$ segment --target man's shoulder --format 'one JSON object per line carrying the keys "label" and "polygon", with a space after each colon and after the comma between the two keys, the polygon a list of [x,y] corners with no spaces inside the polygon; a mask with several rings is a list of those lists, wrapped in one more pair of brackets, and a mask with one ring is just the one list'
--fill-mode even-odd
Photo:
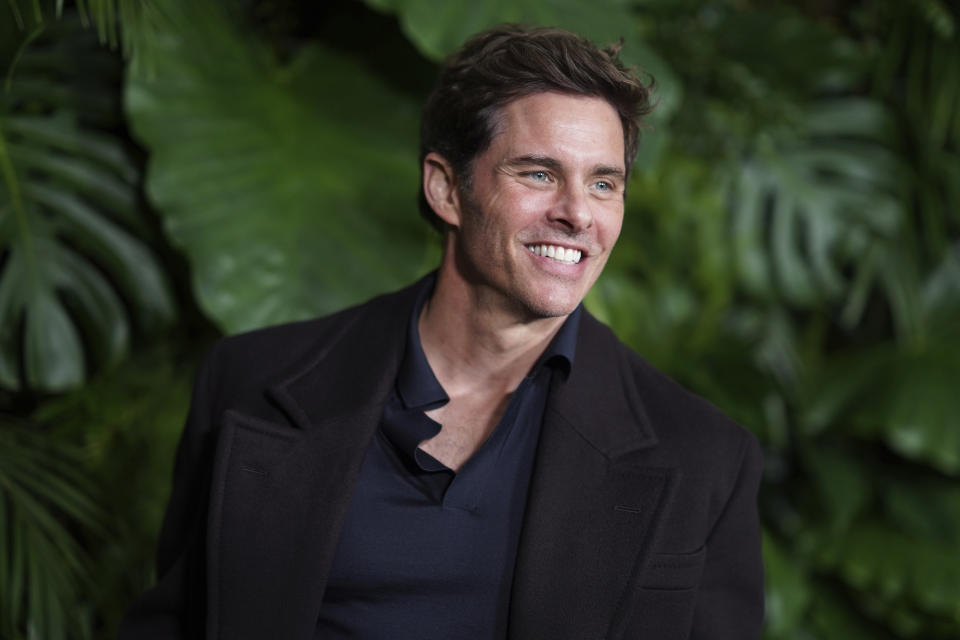
{"label": "man's shoulder", "polygon": [[654,366],[632,348],[621,341],[610,328],[591,316],[587,316],[588,331],[596,332],[612,345],[619,357],[620,378],[637,396],[660,444],[673,445],[687,451],[694,449],[715,451],[721,454],[727,449],[755,448],[756,444],[755,436],[707,399],[692,391],[663,371]]}
{"label": "man's shoulder", "polygon": [[422,281],[417,282],[403,289],[379,295],[364,302],[321,317],[269,326],[220,338],[209,350],[206,360],[214,363],[219,377],[252,379],[264,384],[275,381],[277,376],[286,371],[296,370],[300,365],[316,357],[342,341],[359,341],[377,331],[384,331],[388,326],[406,321],[406,315]]}

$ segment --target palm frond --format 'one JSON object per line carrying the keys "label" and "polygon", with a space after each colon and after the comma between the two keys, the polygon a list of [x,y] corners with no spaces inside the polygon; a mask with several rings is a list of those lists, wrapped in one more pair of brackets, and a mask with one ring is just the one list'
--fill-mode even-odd
{"label": "palm frond", "polygon": [[82,473],[79,452],[70,446],[48,437],[34,428],[0,419],[0,567],[4,569],[5,593],[0,599],[0,618],[5,626],[0,632],[9,637],[65,638],[66,630],[80,627],[88,590],[90,559],[83,547],[86,542],[104,534],[105,515],[97,504],[94,489]]}

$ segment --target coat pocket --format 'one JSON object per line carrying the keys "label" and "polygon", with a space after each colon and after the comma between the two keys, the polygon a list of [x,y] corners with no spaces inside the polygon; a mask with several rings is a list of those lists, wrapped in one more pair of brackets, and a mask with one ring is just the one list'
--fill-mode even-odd
{"label": "coat pocket", "polygon": [[688,553],[675,554],[655,553],[652,557],[647,568],[642,584],[643,589],[670,590],[680,590],[693,589],[698,585],[702,572],[706,555],[706,547],[702,546],[698,550]]}

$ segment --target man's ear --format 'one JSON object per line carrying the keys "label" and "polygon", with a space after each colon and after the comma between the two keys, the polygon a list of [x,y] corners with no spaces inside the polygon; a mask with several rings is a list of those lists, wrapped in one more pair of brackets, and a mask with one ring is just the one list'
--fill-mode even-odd
{"label": "man's ear", "polygon": [[442,156],[433,151],[425,156],[423,163],[423,189],[426,200],[438,217],[448,225],[455,227],[460,226],[460,205],[455,172],[449,162]]}

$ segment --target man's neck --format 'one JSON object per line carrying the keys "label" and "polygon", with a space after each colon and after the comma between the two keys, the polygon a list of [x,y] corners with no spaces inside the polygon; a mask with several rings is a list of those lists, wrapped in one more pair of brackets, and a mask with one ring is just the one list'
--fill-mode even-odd
{"label": "man's neck", "polygon": [[505,308],[479,296],[466,294],[468,288],[453,286],[441,270],[433,294],[421,311],[418,327],[423,350],[438,381],[451,396],[499,387],[504,393],[512,393],[531,369],[565,321],[566,317],[538,318],[524,318],[515,310]]}

